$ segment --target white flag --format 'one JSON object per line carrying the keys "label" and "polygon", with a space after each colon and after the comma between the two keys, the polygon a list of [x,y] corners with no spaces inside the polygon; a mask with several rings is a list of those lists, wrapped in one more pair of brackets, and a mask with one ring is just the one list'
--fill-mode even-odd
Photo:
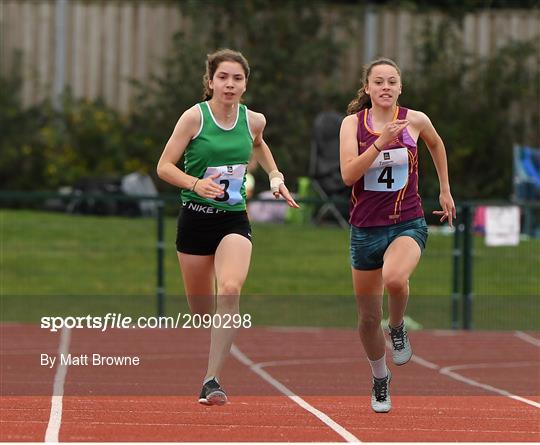
{"label": "white flag", "polygon": [[488,246],[515,246],[519,244],[520,226],[520,210],[518,206],[486,206],[485,223],[485,244]]}

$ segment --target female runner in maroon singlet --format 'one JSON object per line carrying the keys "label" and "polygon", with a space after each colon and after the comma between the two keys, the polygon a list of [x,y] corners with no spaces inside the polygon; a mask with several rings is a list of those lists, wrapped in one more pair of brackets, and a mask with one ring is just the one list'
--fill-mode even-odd
{"label": "female runner in maroon singlet", "polygon": [[348,115],[343,121],[340,134],[340,166],[344,183],[353,187],[350,206],[350,218],[351,228],[350,247],[353,283],[359,317],[359,334],[373,372],[372,409],[377,412],[388,412],[391,408],[389,385],[391,375],[386,364],[384,333],[381,326],[384,288],[388,292],[389,328],[393,348],[392,356],[395,365],[404,365],[412,357],[412,349],[403,321],[409,293],[408,280],[418,263],[427,240],[427,230],[418,189],[418,160],[417,141],[420,137],[428,147],[437,171],[440,187],[439,199],[442,210],[433,212],[451,225],[456,212],[449,184],[445,145],[425,113],[398,106],[397,101],[402,89],[400,69],[391,59],[378,59],[367,66],[364,72],[363,84],[354,100],[349,104]]}

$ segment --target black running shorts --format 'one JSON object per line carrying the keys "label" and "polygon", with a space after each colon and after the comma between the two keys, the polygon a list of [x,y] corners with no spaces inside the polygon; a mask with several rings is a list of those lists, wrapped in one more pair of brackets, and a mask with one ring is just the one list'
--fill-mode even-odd
{"label": "black running shorts", "polygon": [[229,234],[239,234],[251,241],[251,228],[246,211],[230,211],[220,210],[210,206],[192,202],[188,202],[183,204],[178,220],[177,226],[176,247],[178,252],[183,253],[197,255],[213,255],[222,239]]}

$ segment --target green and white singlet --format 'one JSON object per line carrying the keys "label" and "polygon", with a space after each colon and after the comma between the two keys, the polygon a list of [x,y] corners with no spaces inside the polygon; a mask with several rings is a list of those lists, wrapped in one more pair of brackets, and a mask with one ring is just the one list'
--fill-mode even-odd
{"label": "green and white singlet", "polygon": [[224,195],[215,199],[202,198],[194,192],[185,189],[181,191],[182,202],[194,202],[212,206],[218,209],[230,211],[241,211],[246,209],[246,201],[245,182],[246,168],[251,156],[253,145],[253,137],[249,128],[247,107],[240,103],[238,107],[236,122],[232,128],[226,129],[218,124],[213,115],[208,102],[197,103],[201,116],[201,125],[199,131],[193,138],[188,145],[185,152],[184,169],[186,174],[202,179],[219,171],[222,175],[214,181],[224,187]]}

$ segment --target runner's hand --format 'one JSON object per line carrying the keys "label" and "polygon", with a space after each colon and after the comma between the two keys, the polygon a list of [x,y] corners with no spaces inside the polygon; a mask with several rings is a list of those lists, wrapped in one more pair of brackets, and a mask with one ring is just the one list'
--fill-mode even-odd
{"label": "runner's hand", "polygon": [[298,208],[300,207],[295,201],[288,190],[286,186],[283,183],[279,185],[279,192],[275,192],[274,195],[276,199],[279,199],[281,195],[286,201],[289,206],[293,208]]}
{"label": "runner's hand", "polygon": [[433,214],[441,216],[440,221],[441,222],[448,220],[449,227],[453,227],[453,221],[456,217],[456,210],[454,202],[450,192],[441,192],[440,197],[439,195],[439,200],[442,210],[437,211],[433,211]]}
{"label": "runner's hand", "polygon": [[211,199],[215,199],[215,198],[223,195],[223,188],[219,185],[214,182],[214,179],[220,178],[221,173],[217,172],[205,178],[199,180],[196,185],[194,189],[195,193],[201,197]]}
{"label": "runner's hand", "polygon": [[403,119],[401,120],[396,120],[389,122],[385,124],[378,140],[381,149],[388,145],[392,143],[409,124],[409,120]]}

